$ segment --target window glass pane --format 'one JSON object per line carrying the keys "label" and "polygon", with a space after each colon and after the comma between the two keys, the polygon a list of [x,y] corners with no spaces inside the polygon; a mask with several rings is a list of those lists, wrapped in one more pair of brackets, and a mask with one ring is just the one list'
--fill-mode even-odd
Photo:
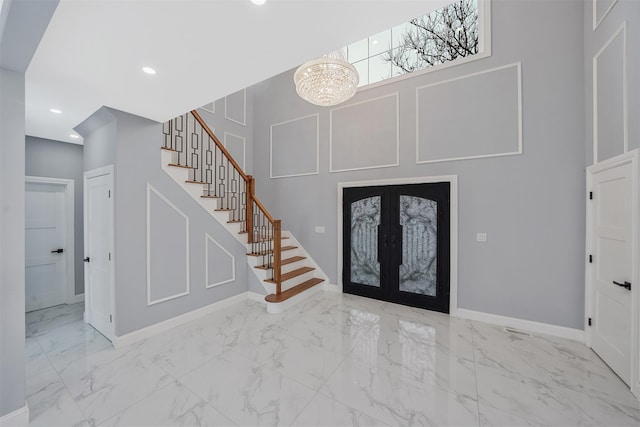
{"label": "window glass pane", "polygon": [[418,55],[417,51],[406,47],[402,47],[393,50],[390,55],[392,60],[392,76],[396,76],[410,73],[418,69]]}
{"label": "window glass pane", "polygon": [[359,87],[369,84],[368,73],[369,75],[368,61],[366,58],[365,60],[351,64],[357,69],[359,76]]}
{"label": "window glass pane", "polygon": [[415,26],[408,22],[392,28],[392,48],[396,48],[404,45],[407,43],[409,36],[414,37],[416,33]]}
{"label": "window glass pane", "polygon": [[380,211],[381,207],[381,196],[374,196],[351,203],[351,274],[350,278],[351,282],[376,287],[380,287],[380,265],[378,261],[378,227],[380,223],[381,215]]}
{"label": "window glass pane", "polygon": [[388,53],[384,53],[369,59],[369,85],[376,82],[387,79],[391,77],[391,66],[390,57]]}
{"label": "window glass pane", "polygon": [[368,39],[363,40],[359,41],[348,46],[348,61],[352,63],[362,60],[368,57]]}
{"label": "window glass pane", "polygon": [[391,30],[387,30],[370,37],[369,38],[369,56],[373,56],[389,50],[391,43]]}

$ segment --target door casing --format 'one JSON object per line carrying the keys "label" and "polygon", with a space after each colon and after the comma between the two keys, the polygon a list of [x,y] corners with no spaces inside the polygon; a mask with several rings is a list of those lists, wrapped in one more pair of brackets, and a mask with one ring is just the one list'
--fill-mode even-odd
{"label": "door casing", "polygon": [[[111,255],[110,270],[110,303],[113,316],[113,321],[109,331],[102,331],[108,339],[114,343],[117,318],[117,312],[115,304],[115,267],[116,257],[114,244],[115,240],[114,236],[115,232],[115,218],[114,201],[115,197],[114,180],[114,165],[110,165],[84,172],[84,201],[83,212],[85,220],[84,223],[84,239],[85,255],[86,257],[89,245],[89,236],[88,205],[88,180],[100,176],[106,175],[110,176],[109,183],[111,190],[111,197],[109,198],[110,214],[110,222],[109,243]],[[86,301],[89,301],[91,289],[90,277],[87,270],[89,267],[85,262],[85,291]],[[90,304],[88,302],[85,306],[85,312],[84,319],[87,323],[91,322],[92,316]]]}
{"label": "door casing", "polygon": [[632,393],[640,399],[640,351],[639,347],[640,339],[640,295],[639,282],[640,274],[639,267],[640,261],[638,247],[640,241],[639,226],[639,187],[638,182],[639,178],[638,169],[639,149],[631,151],[591,166],[587,168],[586,183],[586,211],[585,296],[585,319],[584,324],[586,344],[591,348],[591,328],[588,324],[588,319],[593,316],[591,295],[593,288],[592,280],[594,264],[588,263],[589,254],[593,254],[595,246],[595,234],[592,229],[594,218],[592,210],[595,206],[589,201],[589,193],[593,187],[594,175],[601,172],[627,164],[632,164],[631,192],[632,196],[631,204],[632,214],[632,242],[631,249],[632,267],[631,309],[632,313],[631,332],[631,381],[630,388]]}
{"label": "door casing", "polygon": [[355,187],[381,186],[411,184],[424,184],[442,182],[448,182],[450,185],[450,207],[449,211],[450,233],[450,275],[449,282],[450,286],[449,305],[449,315],[453,316],[457,316],[457,289],[458,267],[458,196],[457,175],[444,175],[442,176],[418,177],[379,180],[341,182],[337,184],[337,268],[337,291],[343,292],[343,282],[342,278],[343,262],[343,189]]}
{"label": "door casing", "polygon": [[75,253],[74,244],[74,179],[68,179],[32,176],[25,176],[25,183],[55,184],[64,186],[65,197],[66,231],[66,247],[64,248],[67,255],[65,271],[66,273],[66,296],[67,304],[71,304],[83,301],[84,294],[75,295],[75,262],[74,257]]}

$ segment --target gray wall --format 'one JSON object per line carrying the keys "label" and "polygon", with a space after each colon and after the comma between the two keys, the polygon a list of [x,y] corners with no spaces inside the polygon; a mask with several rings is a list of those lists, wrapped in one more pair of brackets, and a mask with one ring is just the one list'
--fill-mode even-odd
{"label": "gray wall", "polygon": [[80,296],[84,291],[84,275],[83,254],[84,247],[83,231],[83,146],[57,141],[28,136],[26,138],[25,172],[27,176],[33,176],[55,178],[74,179],[74,238],[75,256],[74,260],[75,274],[75,294]]}
{"label": "gray wall", "polygon": [[[122,335],[247,291],[246,249],[162,170],[160,159],[162,140],[162,124],[104,107],[87,120],[97,122],[87,128],[85,122],[77,128],[85,139],[85,169],[101,166],[111,161],[111,156],[115,151],[115,230],[116,304],[115,311],[116,335]],[[147,182],[151,185],[189,218],[189,254],[190,294],[147,306],[147,253],[146,224]],[[205,285],[205,236],[206,232],[235,257],[236,269],[236,281],[207,289]],[[175,295],[175,283],[170,282],[167,277],[153,275],[152,295]],[[173,233],[154,233],[150,240],[166,247],[173,245],[168,238]],[[210,261],[210,268],[215,268],[216,262],[224,263],[219,268],[227,268],[229,260],[227,256],[219,260]],[[105,159],[87,153],[105,152]],[[176,252],[176,260],[184,260],[185,254]],[[98,124],[100,118],[106,120],[108,124],[102,126]],[[164,228],[177,227],[173,224],[166,224]],[[160,253],[151,249],[154,257]],[[172,268],[168,261],[165,268]]]}
{"label": "gray wall", "polygon": [[[627,98],[626,106],[628,121],[626,126],[628,151],[640,147],[640,103],[640,28],[640,2],[633,0],[618,0],[608,14],[603,15],[610,2],[599,0],[593,0],[604,7],[597,8],[597,19],[601,23],[594,29],[592,4],[584,8],[584,58],[585,80],[585,117],[586,165],[594,164],[594,122],[597,116],[600,136],[597,140],[598,161],[602,161],[623,153],[624,149],[623,136],[625,132],[623,120],[625,105],[621,93],[626,92]],[[593,62],[596,55],[598,64],[598,78],[596,83],[598,95],[598,106],[594,109],[593,97],[594,93],[594,71]],[[623,49],[623,33],[606,46],[625,21],[627,22],[626,33],[626,53]],[[627,82],[626,91],[623,84],[623,60],[626,60],[626,74]]]}
{"label": "gray wall", "polygon": [[[244,91],[237,92],[226,97],[213,102],[203,108],[199,108],[197,111],[216,135],[221,142],[226,145],[231,154],[238,163],[243,167],[242,151],[240,148],[240,141],[237,137],[244,138],[245,142],[244,163],[244,169],[247,174],[251,174],[253,169],[253,95],[250,88],[247,88],[245,96]],[[211,113],[212,105],[214,113]],[[225,134],[229,134],[225,139]]]}
{"label": "gray wall", "polygon": [[[359,92],[347,105],[398,93],[399,127],[399,166],[335,173],[329,173],[329,108],[318,108],[299,99],[295,92],[291,70],[254,87],[254,172],[257,180],[258,194],[275,216],[283,219],[283,229],[292,231],[334,283],[338,282],[337,259],[337,182],[456,174],[459,180],[458,307],[467,309],[582,329],[584,308],[584,156],[583,1],[526,1],[494,0],[492,4],[492,57]],[[524,155],[422,164],[416,164],[416,88],[514,63],[522,62],[522,100]],[[319,174],[289,178],[269,179],[270,125],[315,113],[319,114]],[[470,108],[481,108],[513,94],[504,92],[501,79],[489,79],[482,84],[494,85],[490,91],[484,86],[458,97],[459,91],[450,92],[450,96],[420,101],[432,111],[445,110],[449,116],[461,114],[469,121],[458,126],[471,126],[478,129],[474,140],[453,138],[443,143],[492,147],[495,134],[484,129]],[[374,158],[384,142],[374,138],[354,141],[363,148],[351,155]],[[365,129],[380,118],[366,115],[357,109],[341,110],[351,122]],[[476,232],[488,233],[488,243],[476,243]],[[314,234],[315,225],[325,225],[327,234]],[[297,162],[291,154],[286,161]],[[546,31],[539,31],[541,21]]]}
{"label": "gray wall", "polygon": [[24,130],[25,123],[24,74],[10,71],[0,68],[0,154],[0,386],[0,416],[25,406],[25,351],[24,230]]}
{"label": "gray wall", "polygon": [[25,356],[24,225],[25,87],[24,74],[59,0],[28,1],[24,0],[4,0],[0,14],[0,97],[0,418],[25,406]]}

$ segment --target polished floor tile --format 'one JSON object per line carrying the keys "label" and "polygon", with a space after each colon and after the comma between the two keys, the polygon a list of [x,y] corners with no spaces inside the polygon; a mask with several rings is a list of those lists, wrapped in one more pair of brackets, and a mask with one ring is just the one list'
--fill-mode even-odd
{"label": "polished floor tile", "polygon": [[546,336],[529,336],[507,333],[503,327],[454,318],[447,315],[354,296],[324,292],[316,295],[279,315],[268,315],[260,302],[244,301],[127,347],[114,349],[110,342],[82,320],[83,304],[55,307],[26,314],[26,388],[32,426],[64,426],[355,426],[633,426],[640,426],[640,402],[598,356],[582,343]]}

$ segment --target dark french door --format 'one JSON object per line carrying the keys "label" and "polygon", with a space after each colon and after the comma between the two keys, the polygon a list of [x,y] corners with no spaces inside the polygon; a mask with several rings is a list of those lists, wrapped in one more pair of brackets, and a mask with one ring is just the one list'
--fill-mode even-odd
{"label": "dark french door", "polygon": [[344,292],[447,313],[449,312],[450,240],[449,208],[450,202],[450,183],[437,183],[349,188],[343,189],[343,286]]}

